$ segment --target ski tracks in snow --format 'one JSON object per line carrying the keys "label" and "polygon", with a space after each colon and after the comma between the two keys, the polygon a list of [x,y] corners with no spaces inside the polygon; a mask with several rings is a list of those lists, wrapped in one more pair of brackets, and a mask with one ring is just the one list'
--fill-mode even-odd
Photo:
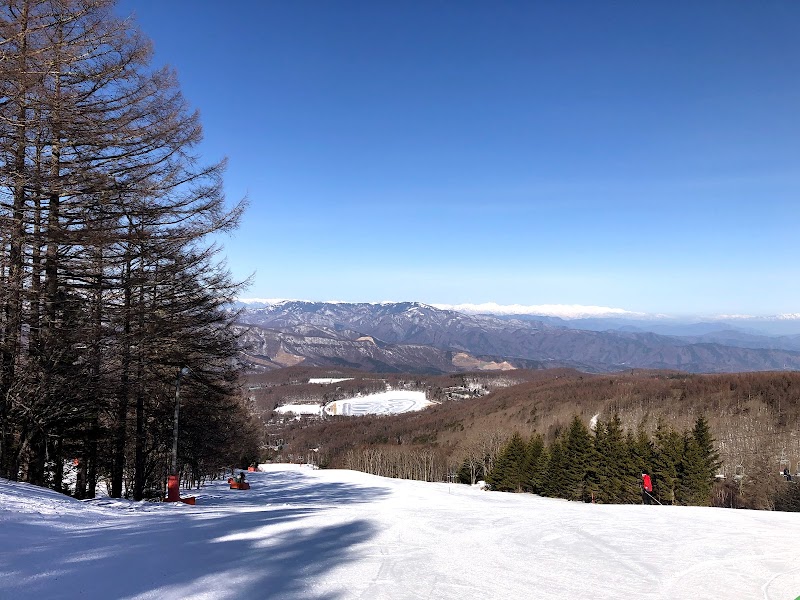
{"label": "ski tracks in snow", "polygon": [[[800,550],[797,543],[797,514],[690,507],[583,504],[522,494],[484,492],[465,486],[387,479],[350,471],[317,471],[289,465],[271,465],[251,477],[251,491],[237,493],[219,481],[198,492],[198,506],[125,503],[121,501],[80,502],[21,484],[0,483],[0,574],[0,596],[19,598],[263,598],[282,600],[438,600],[482,598],[570,599],[590,596],[596,600],[643,597],[667,600],[737,599],[792,600],[800,594]],[[165,548],[179,549],[165,560]]]}

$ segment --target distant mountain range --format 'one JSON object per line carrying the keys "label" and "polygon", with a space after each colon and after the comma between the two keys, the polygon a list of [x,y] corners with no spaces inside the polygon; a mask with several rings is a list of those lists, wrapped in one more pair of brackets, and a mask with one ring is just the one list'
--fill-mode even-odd
{"label": "distant mountain range", "polygon": [[[434,308],[453,311],[469,315],[487,315],[501,318],[532,319],[573,329],[604,331],[614,330],[648,332],[678,336],[691,336],[724,331],[734,331],[745,334],[766,336],[770,337],[800,335],[800,313],[788,313],[769,316],[737,315],[717,315],[697,317],[650,314],[609,307],[578,305],[502,305],[494,303],[449,305],[443,304],[432,304]],[[287,302],[301,302],[299,300],[255,299],[239,299],[233,305],[250,309],[265,308]],[[348,303],[328,301],[321,304],[344,304]],[[390,301],[380,304],[395,304]]]}
{"label": "distant mountain range", "polygon": [[244,308],[238,318],[243,351],[253,363],[269,369],[298,364],[360,368],[365,370],[440,373],[484,369],[532,368],[570,366],[589,372],[607,372],[638,368],[680,370],[690,372],[729,372],[775,370],[800,370],[800,335],[770,336],[731,328],[728,324],[703,323],[687,324],[656,322],[673,336],[642,329],[652,322],[640,319],[590,318],[567,321],[553,317],[537,317],[529,315],[477,315],[442,309],[416,302],[384,303],[347,303],[280,301],[258,308]]}

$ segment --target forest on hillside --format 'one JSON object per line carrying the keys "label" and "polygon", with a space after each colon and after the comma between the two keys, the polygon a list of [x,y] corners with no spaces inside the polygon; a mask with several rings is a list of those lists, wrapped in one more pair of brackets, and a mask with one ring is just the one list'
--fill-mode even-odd
{"label": "forest on hillside", "polygon": [[[800,434],[795,427],[800,415],[800,374],[791,372],[700,375],[661,371],[641,371],[610,375],[590,375],[569,369],[494,373],[471,373],[434,377],[386,375],[392,385],[416,386],[439,398],[443,389],[483,382],[491,393],[472,398],[446,400],[424,411],[387,417],[374,417],[278,420],[268,410],[299,389],[288,384],[294,371],[286,370],[284,375],[262,375],[257,399],[272,437],[284,441],[280,449],[273,447],[267,455],[277,459],[297,459],[308,456],[309,448],[323,465],[358,468],[374,473],[436,481],[464,479],[464,464],[478,460],[483,463],[481,474],[487,474],[515,432],[527,443],[540,436],[545,449],[562,441],[576,418],[587,427],[595,416],[602,427],[618,418],[621,439],[647,439],[652,452],[659,448],[659,434],[683,449],[699,417],[706,421],[720,463],[711,476],[715,483],[707,502],[723,506],[772,508],[784,486],[783,469],[796,473],[800,456]],[[310,402],[314,397],[313,387],[330,395],[352,393],[364,384],[356,376],[347,389],[307,385],[304,394]],[[639,468],[654,469],[651,461],[644,465],[638,463],[625,477],[633,476],[638,486]],[[296,372],[299,382],[313,371]]]}
{"label": "forest on hillside", "polygon": [[257,438],[237,388],[237,345],[225,307],[239,288],[216,256],[220,248],[209,241],[209,235],[234,230],[244,209],[243,202],[228,210],[222,191],[223,162],[204,164],[195,152],[203,134],[198,114],[186,104],[173,70],[152,65],[152,45],[130,20],[114,16],[112,0],[9,0],[0,7],[0,415],[0,477],[18,479],[84,497],[93,497],[102,480],[113,497],[128,493],[138,500],[151,488],[161,490],[170,462],[176,406],[180,399],[180,438],[177,467],[187,481],[198,481],[225,465],[257,452]]}

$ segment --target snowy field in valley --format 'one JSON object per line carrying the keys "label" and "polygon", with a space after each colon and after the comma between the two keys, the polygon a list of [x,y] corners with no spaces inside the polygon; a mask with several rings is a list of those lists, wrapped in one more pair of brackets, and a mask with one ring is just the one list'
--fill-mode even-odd
{"label": "snowy field in valley", "polygon": [[275,410],[275,412],[283,414],[290,413],[300,415],[312,415],[321,416],[323,407],[321,405],[313,404],[288,404],[279,406]]}
{"label": "snowy field in valley", "polygon": [[424,391],[393,390],[330,402],[324,408],[325,413],[329,415],[349,415],[353,416],[368,415],[398,414],[406,412],[421,410],[432,404],[427,398]]}
{"label": "snowy field in valley", "polygon": [[30,486],[0,480],[0,599],[134,598],[165,599],[463,599],[530,598],[553,599],[746,599],[793,600],[800,595],[800,514],[688,507],[588,505],[533,496],[486,492],[466,486],[387,479],[351,471],[311,469],[299,466],[269,465],[264,473],[249,473],[250,491],[234,491],[220,481],[196,492],[197,506],[131,502],[106,499],[82,502]]}
{"label": "snowy field in valley", "polygon": [[326,414],[332,416],[336,415],[345,416],[381,415],[397,414],[424,409],[433,403],[426,399],[425,391],[391,390],[382,392],[340,400],[330,402],[323,407],[316,404],[290,404],[279,406],[274,411],[284,414],[289,413],[300,415],[319,415]]}

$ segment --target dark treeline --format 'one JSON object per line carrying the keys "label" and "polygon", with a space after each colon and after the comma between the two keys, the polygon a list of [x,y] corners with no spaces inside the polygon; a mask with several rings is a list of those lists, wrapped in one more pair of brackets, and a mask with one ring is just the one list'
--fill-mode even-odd
{"label": "dark treeline", "polygon": [[[0,476],[47,486],[82,497],[93,497],[99,481],[107,480],[112,497],[128,492],[140,499],[149,488],[161,488],[169,461],[177,374],[182,367],[190,367],[181,387],[180,464],[186,479],[197,481],[254,450],[242,448],[249,426],[236,391],[236,343],[223,305],[239,289],[216,257],[219,248],[205,241],[210,234],[235,229],[244,205],[226,211],[222,189],[222,163],[203,165],[193,153],[202,136],[198,114],[189,110],[171,70],[151,67],[151,45],[129,21],[114,17],[110,0],[9,0],[0,7]],[[64,470],[74,466],[74,484]]]}
{"label": "dark treeline", "polygon": [[[429,481],[455,481],[474,485],[484,478],[490,489],[509,492],[524,492],[576,501],[604,503],[652,503],[800,511],[800,486],[780,476],[767,465],[763,471],[719,478],[721,463],[715,441],[705,416],[697,418],[693,427],[680,431],[660,420],[651,436],[641,426],[634,431],[624,429],[620,417],[615,414],[610,420],[597,422],[592,431],[576,414],[567,427],[560,429],[549,444],[543,435],[535,433],[525,440],[518,432],[506,437],[499,432],[488,433],[466,447],[463,463],[454,466],[446,449],[433,446],[385,444],[359,445],[331,461],[321,453],[320,464],[358,470],[381,476]],[[649,474],[653,485],[652,493],[643,496],[642,474]]]}
{"label": "dark treeline", "polygon": [[[618,413],[623,427],[637,433],[642,428],[653,441],[659,420],[663,430],[691,431],[699,415],[704,415],[714,435],[722,464],[717,474],[725,476],[714,484],[711,503],[716,506],[776,509],[800,504],[791,494],[800,494],[800,487],[780,475],[788,468],[794,480],[800,479],[800,448],[795,428],[800,412],[800,373],[780,372],[697,375],[663,371],[637,371],[628,373],[592,375],[571,370],[559,369],[536,371],[515,371],[498,374],[471,373],[441,377],[399,377],[425,390],[460,385],[466,376],[495,390],[485,396],[441,403],[422,411],[387,417],[374,416],[292,420],[276,418],[268,425],[271,437],[283,440],[282,450],[273,459],[300,454],[317,447],[320,463],[333,466],[370,465],[385,474],[408,472],[407,465],[417,463],[416,457],[401,455],[429,449],[435,453],[433,468],[436,480],[451,480],[465,463],[473,473],[488,473],[499,451],[516,430],[527,440],[537,431],[548,446],[566,430],[576,412],[586,424],[596,413],[605,418]],[[279,372],[262,375],[264,387],[255,391],[254,404],[269,409],[294,398],[295,386]],[[304,370],[303,377],[328,376],[329,372]],[[381,449],[377,457],[370,451]]]}
{"label": "dark treeline", "polygon": [[[620,418],[616,415],[607,422],[598,421],[593,432],[577,417],[547,446],[541,434],[535,434],[527,441],[515,433],[500,451],[491,470],[485,474],[487,483],[495,490],[533,493],[579,501],[607,503],[629,503],[642,502],[642,474],[649,474],[653,482],[652,496],[662,504],[707,505],[711,503],[715,479],[720,463],[711,433],[704,417],[698,418],[693,429],[679,432],[659,422],[653,440],[642,430],[635,433],[623,429]],[[467,464],[461,470],[462,480],[470,480]]]}
{"label": "dark treeline", "polygon": [[[525,440],[516,432],[500,450],[491,469],[483,470],[481,461],[466,460],[459,471],[460,481],[473,484],[484,473],[487,484],[499,491],[526,492],[578,501],[606,503],[635,503],[654,500],[661,504],[669,504],[771,509],[793,511],[800,511],[800,487],[767,471],[747,480],[742,474],[719,480],[717,474],[721,465],[715,442],[705,417],[699,417],[692,428],[679,432],[659,421],[652,438],[642,428],[634,432],[623,428],[616,414],[609,422],[598,422],[593,432],[576,415],[568,428],[558,434],[549,447],[538,432]],[[653,488],[651,494],[643,494],[642,473],[650,476]]]}

